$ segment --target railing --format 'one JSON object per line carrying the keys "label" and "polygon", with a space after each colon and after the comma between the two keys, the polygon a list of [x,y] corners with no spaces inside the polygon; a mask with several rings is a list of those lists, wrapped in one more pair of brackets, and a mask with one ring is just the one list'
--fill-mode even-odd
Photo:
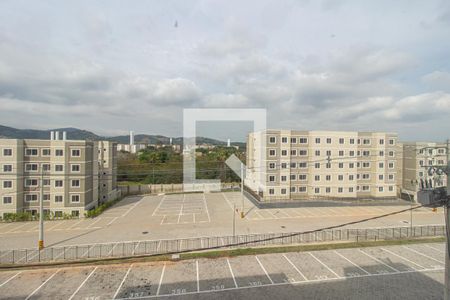
{"label": "railing", "polygon": [[428,237],[445,236],[445,227],[441,225],[426,225],[424,226],[379,228],[361,229],[341,229],[317,231],[308,233],[278,233],[256,234],[216,237],[203,237],[183,239],[134,241],[65,246],[49,247],[40,251],[36,249],[27,249],[5,250],[0,251],[0,264],[28,264],[57,261],[77,261],[90,259],[113,258],[129,257],[147,255],[168,254],[180,252],[197,251],[213,249],[228,249],[277,245],[291,245],[309,243],[337,241],[370,241]]}

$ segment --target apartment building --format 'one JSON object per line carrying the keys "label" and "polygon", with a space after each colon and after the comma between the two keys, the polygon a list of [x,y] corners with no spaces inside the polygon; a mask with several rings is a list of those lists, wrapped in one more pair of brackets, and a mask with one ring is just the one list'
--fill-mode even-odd
{"label": "apartment building", "polygon": [[417,198],[417,192],[420,188],[421,181],[429,185],[430,181],[433,187],[439,187],[446,186],[447,182],[446,181],[447,179],[445,174],[430,174],[428,169],[438,166],[446,166],[448,162],[447,159],[447,143],[415,142],[405,142],[403,145],[403,171],[402,194],[402,198],[416,200]]}
{"label": "apartment building", "polygon": [[397,168],[401,160],[401,148],[397,143],[397,133],[369,132],[308,131],[280,130],[265,130],[267,131],[250,133],[247,140],[247,162],[246,185],[255,191],[265,200],[281,200],[361,198],[393,198],[397,196],[399,182]]}
{"label": "apartment building", "polygon": [[108,200],[116,189],[116,153],[115,144],[110,142],[99,142],[79,140],[67,140],[64,132],[63,139],[59,139],[59,134],[52,134],[51,140],[17,139],[0,139],[0,217],[5,213],[30,212],[34,214],[39,211],[39,201],[42,193],[45,213],[53,212],[57,216],[61,216],[65,213],[75,216],[83,216],[85,211],[92,209],[102,202]]}

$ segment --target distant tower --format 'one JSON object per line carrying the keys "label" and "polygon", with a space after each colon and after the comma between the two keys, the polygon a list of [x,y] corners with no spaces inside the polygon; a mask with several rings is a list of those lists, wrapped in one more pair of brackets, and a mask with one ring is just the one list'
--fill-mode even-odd
{"label": "distant tower", "polygon": [[172,138],[170,138],[170,145],[172,145]]}
{"label": "distant tower", "polygon": [[227,141],[227,147],[231,147],[231,142],[229,138]]}
{"label": "distant tower", "polygon": [[132,131],[130,131],[130,145],[134,145],[134,132]]}

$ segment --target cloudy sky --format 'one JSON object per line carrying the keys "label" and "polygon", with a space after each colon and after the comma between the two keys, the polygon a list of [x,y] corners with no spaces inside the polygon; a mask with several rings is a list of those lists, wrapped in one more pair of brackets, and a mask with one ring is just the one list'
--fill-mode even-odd
{"label": "cloudy sky", "polygon": [[108,135],[124,134],[131,129],[137,132],[178,136],[182,134],[182,108],[267,108],[269,128],[303,129],[391,131],[398,132],[403,140],[442,140],[450,137],[450,1],[389,1],[296,1],[267,0],[249,1],[28,1],[0,1],[0,125],[42,129],[72,126]]}

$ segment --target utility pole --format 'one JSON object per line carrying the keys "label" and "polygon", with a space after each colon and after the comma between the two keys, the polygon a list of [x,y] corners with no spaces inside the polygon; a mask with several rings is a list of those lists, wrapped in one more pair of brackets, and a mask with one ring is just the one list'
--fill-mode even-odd
{"label": "utility pole", "polygon": [[43,206],[44,194],[44,179],[42,165],[41,167],[41,171],[40,190],[39,211],[39,234],[38,249],[41,250],[44,248],[44,210]]}
{"label": "utility pole", "polygon": [[446,234],[446,242],[445,263],[445,287],[444,300],[450,300],[450,242],[450,217],[449,213],[450,205],[450,138],[447,141],[447,175],[447,200],[445,204],[444,210],[445,214]]}
{"label": "utility pole", "polygon": [[243,194],[244,188],[244,166],[242,162],[240,165],[241,166],[240,170],[241,184],[241,195],[242,205],[241,214],[241,218],[244,218],[244,192]]}
{"label": "utility pole", "polygon": [[236,211],[235,204],[233,204],[233,222],[232,231],[233,237],[233,241],[234,243],[235,235],[235,219]]}

